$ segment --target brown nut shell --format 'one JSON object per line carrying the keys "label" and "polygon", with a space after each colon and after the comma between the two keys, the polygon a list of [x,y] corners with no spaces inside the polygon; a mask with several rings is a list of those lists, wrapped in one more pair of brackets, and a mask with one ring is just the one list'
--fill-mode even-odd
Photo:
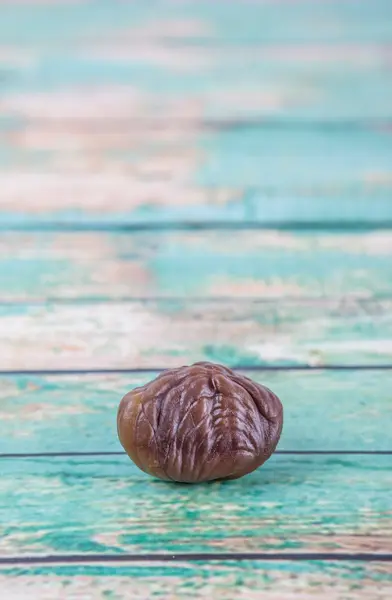
{"label": "brown nut shell", "polygon": [[142,470],[160,479],[192,483],[222,479],[236,479],[251,472],[263,464],[275,450],[281,434],[283,422],[283,407],[277,396],[267,388],[225,367],[207,362],[200,362],[192,365],[166,371],[149,383],[130,392],[122,399],[118,410],[117,423],[119,439],[130,458]]}

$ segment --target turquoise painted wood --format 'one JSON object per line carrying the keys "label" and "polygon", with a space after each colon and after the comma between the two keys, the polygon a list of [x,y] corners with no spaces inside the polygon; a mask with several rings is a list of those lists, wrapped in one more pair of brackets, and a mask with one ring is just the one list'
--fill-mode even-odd
{"label": "turquoise painted wood", "polygon": [[36,554],[151,552],[248,552],[364,551],[389,552],[392,542],[390,490],[392,483],[391,456],[336,457],[330,456],[274,456],[260,469],[249,476],[231,484],[217,483],[196,486],[168,484],[150,477],[140,471],[125,457],[113,457],[1,460],[0,498],[3,553],[10,555]]}
{"label": "turquoise painted wood", "polygon": [[254,221],[271,226],[281,222],[391,222],[392,102],[392,81],[389,75],[392,46],[391,8],[387,0],[354,2],[247,3],[243,10],[234,2],[222,4],[149,2],[144,8],[140,3],[116,3],[115,11],[109,0],[84,3],[0,6],[0,76],[3,72],[0,105],[0,211],[2,225],[33,226],[43,222],[101,224],[173,221]]}
{"label": "turquoise painted wood", "polygon": [[114,11],[110,0],[102,0],[66,2],[31,2],[27,1],[17,3],[3,2],[1,9],[1,39],[5,43],[22,48],[34,44],[55,46],[63,43],[87,42],[91,39],[102,42],[102,34],[112,30],[112,40],[115,35],[131,33],[140,35],[145,32],[181,42],[187,39],[194,41],[218,43],[249,44],[256,42],[296,42],[321,41],[333,44],[341,42],[349,43],[386,42],[391,41],[391,7],[388,0],[342,0],[319,1],[299,0],[290,3],[285,0],[268,0],[261,2],[246,2],[240,5],[234,1],[210,3],[206,0],[199,2],[172,2],[156,0],[147,3],[133,2],[117,2]]}
{"label": "turquoise painted wood", "polygon": [[[123,375],[116,374],[51,376],[9,376],[0,378],[0,415],[2,435],[0,439],[0,453],[81,452],[105,452],[123,450],[117,438],[116,421],[117,407],[123,395],[135,387],[143,385],[156,376],[155,372]],[[284,404],[285,425],[279,446],[280,451],[390,451],[392,447],[392,395],[390,388],[391,372],[378,370],[366,371],[321,371],[307,372],[248,372],[247,376],[269,387],[279,396]]]}
{"label": "turquoise painted wood", "polygon": [[[392,3],[388,0],[324,0],[200,1],[24,0],[0,2],[0,372],[0,589],[6,600],[191,598],[293,600],[294,596],[309,600],[389,600],[392,595],[391,563],[338,561],[338,553],[391,553],[391,370],[379,368],[392,363],[391,285],[392,159]],[[12,375],[4,371],[169,367],[202,359],[251,366],[335,365],[330,370],[250,371],[249,375],[276,390],[285,404],[285,426],[278,454],[252,475],[232,483],[178,487],[149,478],[135,468],[125,455],[6,458],[10,453],[120,451],[115,428],[116,407],[123,393],[153,377],[155,372],[122,374]],[[313,553],[315,561],[213,561],[128,564],[80,563],[94,554],[222,552]],[[82,554],[79,564],[5,566],[4,556]],[[210,227],[230,223],[267,229],[190,231],[189,223]],[[320,560],[323,552],[331,553],[331,560]],[[337,455],[337,450],[363,453]]]}
{"label": "turquoise painted wood", "polygon": [[[339,124],[362,124],[390,120],[392,86],[388,74],[392,39],[384,44],[350,45],[343,43],[335,47],[327,43],[285,43],[219,48],[189,44],[167,43],[148,33],[139,40],[130,33],[123,35],[113,32],[113,39],[47,48],[2,46],[6,67],[0,62],[6,84],[1,103],[2,113],[23,121],[9,121],[17,133],[24,120],[30,133],[39,127],[63,124],[68,121],[104,125],[102,101],[108,102],[121,110],[108,116],[109,123],[128,122],[137,129],[147,123],[162,124],[166,116],[170,130],[187,123],[191,130],[201,122],[230,124],[234,118],[246,121],[250,118],[272,119],[293,124],[297,118],[309,124],[315,121]],[[59,103],[44,112],[44,102],[54,100]],[[88,103],[96,93],[98,103],[88,111]],[[160,107],[153,97],[159,87],[162,98]],[[74,98],[63,88],[75,88]],[[127,98],[131,101],[127,107],[124,102]],[[141,117],[139,127],[135,121]]]}
{"label": "turquoise painted wood", "polygon": [[50,230],[39,233],[0,232],[0,300],[31,301],[58,298],[118,299],[144,297],[179,297],[186,298],[231,297],[270,298],[358,296],[364,298],[392,294],[392,235],[390,231],[359,233],[349,233],[278,231],[206,231],[117,233],[109,232],[85,232],[57,233]]}
{"label": "turquoise painted wood", "polygon": [[[392,204],[390,200],[392,188],[392,136],[388,127],[359,128],[291,127],[250,124],[239,128],[235,126],[205,133],[201,124],[178,126],[168,130],[160,125],[109,124],[101,118],[96,122],[49,124],[35,119],[34,114],[29,124],[8,128],[0,145],[1,224],[27,227],[47,223],[75,223],[92,227],[104,224],[172,223],[208,221],[215,222],[250,222],[272,227],[289,223],[354,224],[382,224],[392,221]],[[106,98],[103,93],[101,110],[105,111]],[[121,103],[130,103],[132,98],[124,98]]]}
{"label": "turquoise painted wood", "polygon": [[96,303],[0,306],[0,354],[2,358],[2,369],[10,370],[53,369],[57,370],[107,368],[149,368],[172,367],[200,360],[208,360],[234,365],[282,365],[290,366],[307,365],[315,367],[325,365],[383,365],[392,363],[392,300],[360,302],[351,301],[313,302],[297,300],[287,302],[274,300],[258,303],[222,300],[215,302],[164,302],[151,304],[134,302],[108,303]]}
{"label": "turquoise painted wood", "polygon": [[294,563],[286,562],[256,562],[246,561],[238,564],[231,562],[205,563],[176,562],[172,564],[140,564],[136,566],[110,565],[93,565],[0,569],[0,586],[7,598],[16,599],[28,596],[42,600],[52,600],[54,595],[62,600],[70,598],[95,600],[125,598],[144,600],[151,597],[165,600],[169,598],[203,600],[213,594],[220,600],[244,599],[257,600],[261,596],[267,600],[299,598],[306,600],[312,600],[316,597],[325,600],[339,600],[363,598],[378,600],[389,600],[391,593],[391,573],[388,565],[376,562],[367,564],[327,562],[323,561]]}

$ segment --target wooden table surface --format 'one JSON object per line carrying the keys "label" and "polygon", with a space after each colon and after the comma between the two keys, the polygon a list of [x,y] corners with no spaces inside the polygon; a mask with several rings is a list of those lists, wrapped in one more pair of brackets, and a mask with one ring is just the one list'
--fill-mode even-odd
{"label": "wooden table surface", "polygon": [[[3,600],[117,600],[121,599],[302,600],[392,599],[392,2],[388,0],[132,0],[1,0],[0,7],[0,595]],[[153,378],[159,370],[203,359],[239,368],[276,391],[285,405],[285,425],[278,451],[262,469],[239,481],[196,486],[172,485],[152,479],[137,470],[123,453],[116,436],[116,408],[124,392]]]}

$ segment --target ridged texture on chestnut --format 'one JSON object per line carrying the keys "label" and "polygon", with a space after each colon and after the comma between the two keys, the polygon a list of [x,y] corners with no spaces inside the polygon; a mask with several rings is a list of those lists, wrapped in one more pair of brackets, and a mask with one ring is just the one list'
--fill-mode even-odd
{"label": "ridged texture on chestnut", "polygon": [[268,389],[225,367],[205,362],[200,362],[193,365],[166,371],[149,383],[130,392],[122,400],[119,407],[117,421],[119,439],[127,453],[140,469],[162,479],[183,482],[199,482],[220,479],[234,479],[249,473],[264,463],[275,450],[281,433],[283,421],[283,410],[280,400]]}

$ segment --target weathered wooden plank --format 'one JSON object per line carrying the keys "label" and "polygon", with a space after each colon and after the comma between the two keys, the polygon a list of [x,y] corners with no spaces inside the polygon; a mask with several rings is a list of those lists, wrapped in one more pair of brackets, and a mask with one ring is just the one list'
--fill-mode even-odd
{"label": "weathered wooden plank", "polygon": [[[165,166],[157,170],[157,181],[139,179],[139,176],[107,173],[98,174],[87,171],[82,174],[72,172],[31,174],[14,170],[0,175],[0,183],[4,192],[0,200],[1,227],[35,228],[47,225],[85,227],[93,228],[163,224],[234,223],[249,223],[271,228],[291,225],[295,227],[316,223],[329,227],[339,225],[356,226],[389,225],[392,221],[391,197],[392,186],[386,173],[374,174],[374,180],[351,185],[337,183],[314,186],[306,185],[284,189],[271,183],[271,187],[240,187],[240,174],[227,176],[233,181],[237,178],[237,185],[224,185],[224,165],[219,161],[215,166],[211,165],[198,175],[200,182],[196,185],[188,185],[164,179]],[[215,177],[220,179],[219,185],[209,185]],[[175,160],[169,168],[174,174]],[[29,156],[29,160],[33,165],[35,160]]]}
{"label": "weathered wooden plank", "polygon": [[[350,129],[345,122],[391,119],[392,83],[388,73],[391,51],[386,43],[365,45],[347,43],[303,46],[303,37],[294,46],[290,28],[285,42],[247,48],[233,44],[240,19],[246,43],[252,42],[253,29],[282,32],[281,10],[269,3],[250,5],[238,15],[237,5],[212,7],[193,3],[174,7],[166,3],[145,7],[126,3],[115,10],[95,2],[51,7],[0,7],[4,14],[0,31],[6,44],[0,51],[6,85],[0,102],[1,128],[0,164],[5,172],[0,176],[2,221],[4,225],[49,220],[93,222],[131,222],[169,220],[251,220],[269,224],[281,221],[382,221],[391,219],[391,141],[388,127]],[[384,32],[388,8],[384,2],[369,9],[369,3],[356,4],[354,15],[351,3],[328,3],[285,5],[303,29],[309,18],[324,29],[330,21],[338,30],[355,27],[366,17],[367,30],[374,19]],[[256,129],[252,119],[272,120],[294,124],[304,120],[306,129]],[[227,131],[211,134],[205,133],[206,122],[226,121]],[[332,120],[345,126],[327,134],[322,126]],[[240,130],[229,128],[232,121],[250,121],[250,127]],[[162,91],[157,105],[155,91],[158,86]],[[89,27],[80,29],[81,18]]]}
{"label": "weathered wooden plank", "polygon": [[[131,389],[144,384],[155,377],[156,372],[121,375],[117,374],[50,376],[14,376],[0,377],[0,417],[2,432],[0,440],[0,453],[85,452],[106,452],[122,450],[117,438],[116,415],[119,402],[123,395]],[[283,400],[285,411],[285,424],[279,447],[279,451],[392,451],[392,407],[390,385],[391,371],[330,371],[252,372],[246,374],[251,378],[271,388]]]}
{"label": "weathered wooden plank", "polygon": [[228,44],[261,42],[266,43],[288,41],[366,42],[371,41],[385,42],[391,40],[391,7],[388,0],[339,0],[326,0],[322,1],[304,0],[289,2],[284,0],[240,3],[231,1],[211,3],[204,1],[181,2],[155,1],[146,3],[138,2],[117,2],[114,10],[110,3],[95,0],[91,2],[78,1],[34,2],[28,0],[15,2],[3,1],[1,5],[0,36],[4,43],[18,45],[22,47],[34,44],[73,44],[82,41],[133,35],[156,36],[172,41],[189,40],[193,42],[208,43],[211,39]]}
{"label": "weathered wooden plank", "polygon": [[[196,135],[205,119],[226,123],[232,120],[275,119],[291,122],[299,120],[306,123],[331,121],[342,124],[372,121],[392,120],[392,84],[389,75],[392,45],[319,45],[287,44],[281,45],[216,49],[205,46],[172,46],[155,39],[104,42],[58,49],[53,43],[46,50],[0,47],[0,69],[6,84],[0,103],[0,116],[19,126],[8,136],[17,137],[22,148],[25,134],[27,147],[34,137],[41,139],[41,146],[51,139],[50,123],[66,124],[80,121],[95,124],[121,126],[122,122],[129,122],[137,130],[141,125],[134,121],[151,121],[162,128],[172,128],[174,123],[187,124]],[[160,87],[160,103],[156,102],[155,89]]]}
{"label": "weathered wooden plank", "polygon": [[[35,145],[37,161],[45,155],[46,146],[53,135],[41,121],[84,119],[105,122],[146,119],[152,117],[166,124],[170,119],[190,120],[194,136],[205,118],[223,120],[254,117],[312,121],[316,119],[345,121],[391,119],[392,84],[388,72],[391,54],[392,28],[387,18],[391,7],[383,0],[380,4],[352,3],[320,3],[314,8],[311,2],[280,6],[269,3],[250,5],[243,11],[234,3],[214,7],[193,3],[150,3],[144,7],[137,3],[123,3],[115,8],[100,2],[50,6],[0,6],[0,66],[5,83],[0,104],[0,113],[10,137],[19,140],[19,148],[4,148],[4,161],[26,160],[25,149]],[[375,36],[365,37],[356,28],[365,24],[368,33],[373,22]],[[282,21],[281,10],[292,12],[291,26],[287,29],[289,18]],[[9,130],[8,117],[13,123],[16,117],[19,128]],[[79,144],[63,136],[63,141],[68,147]],[[160,88],[160,102],[156,103],[155,90]],[[20,119],[28,119],[28,125],[21,129]],[[239,46],[236,39],[239,32],[244,36]],[[41,144],[33,143],[39,137]]]}
{"label": "weathered wooden plank", "polygon": [[23,370],[40,369],[149,368],[167,367],[205,358],[233,364],[262,365],[306,365],[318,366],[334,364],[350,365],[367,364],[379,365],[391,363],[392,307],[391,300],[369,301],[364,303],[346,302],[271,301],[260,303],[222,301],[216,302],[143,303],[135,302],[37,306],[0,306],[0,354],[2,358],[2,369]]}
{"label": "weathered wooden plank", "polygon": [[392,234],[388,230],[361,234],[301,233],[270,231],[232,231],[137,232],[116,234],[100,232],[60,233],[20,233],[0,232],[0,262],[1,300],[44,300],[50,298],[109,298],[113,299],[143,297],[251,297],[261,299],[276,298],[356,295],[364,297],[392,293]]}
{"label": "weathered wooden plank", "polygon": [[261,596],[267,600],[291,600],[299,596],[302,600],[360,600],[389,600],[392,593],[392,577],[390,565],[379,563],[339,563],[320,561],[295,563],[277,562],[271,563],[250,561],[235,563],[222,561],[221,563],[205,563],[177,562],[169,564],[140,564],[133,566],[114,565],[29,567],[9,569],[0,568],[0,585],[7,600],[16,600],[27,597],[33,600],[51,600],[55,597],[76,600],[96,600],[124,598],[131,600],[144,600],[148,598],[186,600],[203,600],[213,598],[219,600],[258,600]]}
{"label": "weathered wooden plank", "polygon": [[[33,224],[47,221],[110,224],[195,221],[245,221],[273,226],[282,223],[375,223],[392,222],[392,205],[390,198],[392,187],[392,137],[387,129],[333,130],[251,126],[209,132],[197,131],[203,125],[195,123],[173,131],[146,125],[106,124],[103,129],[75,123],[55,125],[37,124],[8,129],[0,153],[0,163],[5,167],[0,175],[0,210],[2,224]],[[46,98],[41,108],[58,104],[56,98]]]}
{"label": "weathered wooden plank", "polygon": [[331,457],[278,456],[271,458],[260,470],[231,484],[218,483],[196,486],[170,484],[150,478],[133,466],[128,457],[60,459],[3,459],[1,463],[0,495],[2,539],[1,550],[3,555],[37,554],[143,552],[247,552],[290,552],[294,551],[331,552],[390,551],[392,537],[390,492],[392,481],[391,456]]}

